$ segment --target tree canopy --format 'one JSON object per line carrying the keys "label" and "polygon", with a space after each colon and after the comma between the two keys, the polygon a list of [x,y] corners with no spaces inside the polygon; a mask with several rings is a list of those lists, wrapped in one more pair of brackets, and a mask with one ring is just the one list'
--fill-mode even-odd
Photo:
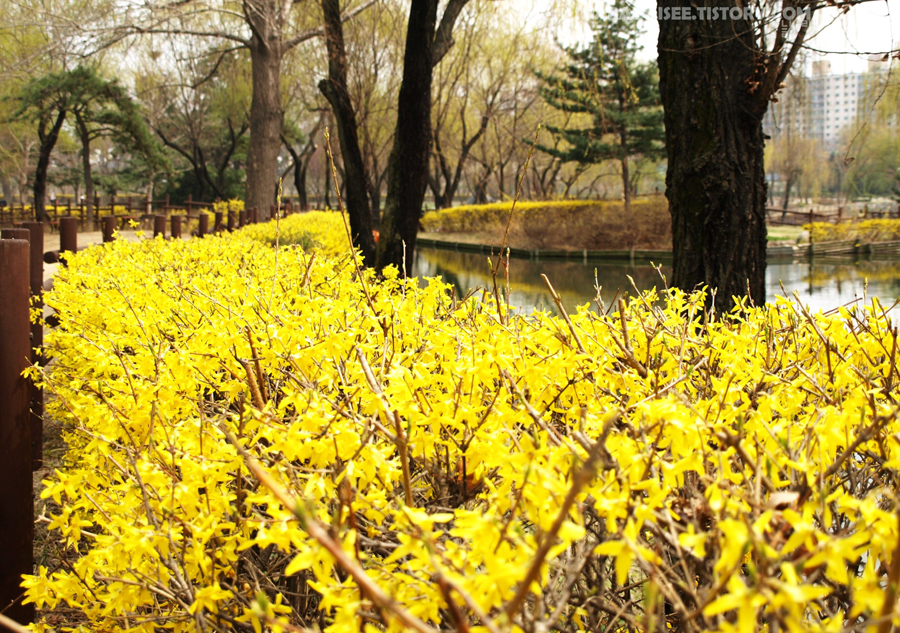
{"label": "tree canopy", "polygon": [[539,93],[550,106],[567,113],[588,115],[591,124],[587,127],[547,125],[547,129],[567,143],[564,148],[539,145],[539,149],[565,162],[592,164],[614,159],[620,163],[626,208],[630,208],[633,186],[629,172],[629,160],[638,157],[656,158],[662,155],[664,138],[663,115],[659,100],[658,77],[655,64],[636,62],[636,55],[640,49],[638,41],[642,31],[640,25],[644,18],[635,14],[631,5],[625,0],[615,0],[609,13],[602,16],[595,13],[592,22],[593,40],[586,48],[566,48],[569,60],[561,75],[535,72],[544,81]]}

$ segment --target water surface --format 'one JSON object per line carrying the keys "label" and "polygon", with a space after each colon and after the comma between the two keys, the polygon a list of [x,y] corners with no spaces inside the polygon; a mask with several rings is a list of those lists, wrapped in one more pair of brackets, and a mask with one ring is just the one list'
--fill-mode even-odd
{"label": "water surface", "polygon": [[[568,310],[573,311],[579,306],[593,302],[597,294],[595,285],[600,285],[600,296],[607,306],[614,302],[616,295],[626,291],[635,294],[629,275],[638,291],[665,287],[661,275],[671,276],[671,265],[664,264],[658,270],[648,263],[593,261],[586,263],[573,261],[513,259],[509,268],[510,304],[526,313],[538,309],[555,311],[553,300],[540,275],[546,274]],[[864,289],[868,298],[877,296],[882,304],[889,306],[900,298],[900,260],[817,259],[813,261],[795,260],[768,262],[766,281],[767,301],[773,301],[777,295],[793,296],[796,291],[801,302],[812,309],[826,311],[863,296]],[[456,287],[459,297],[474,290],[493,287],[487,255],[426,247],[417,248],[414,272],[419,277],[439,277]],[[502,288],[507,287],[502,266],[498,278]]]}

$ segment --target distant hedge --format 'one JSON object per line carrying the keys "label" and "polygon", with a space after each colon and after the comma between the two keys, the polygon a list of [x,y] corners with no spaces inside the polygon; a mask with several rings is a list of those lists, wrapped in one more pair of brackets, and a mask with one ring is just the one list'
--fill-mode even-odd
{"label": "distant hedge", "polygon": [[[633,201],[630,213],[626,214],[623,203],[618,201],[575,200],[520,202],[516,205],[510,227],[510,245],[523,247],[589,249],[620,249],[624,248],[659,249],[671,249],[671,223],[666,199],[662,196],[651,196]],[[450,233],[486,233],[488,238],[501,239],[512,207],[512,201],[482,205],[467,205],[426,213],[422,222],[424,231]]]}

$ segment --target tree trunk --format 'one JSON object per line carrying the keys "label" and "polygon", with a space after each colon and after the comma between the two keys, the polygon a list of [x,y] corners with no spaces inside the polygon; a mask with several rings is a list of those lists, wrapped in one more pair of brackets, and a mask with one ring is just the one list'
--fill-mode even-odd
{"label": "tree trunk", "polygon": [[94,186],[92,175],[90,157],[90,138],[87,126],[80,114],[76,113],[76,124],[82,145],[82,166],[85,185],[86,205],[86,225],[93,228],[94,222]]}
{"label": "tree trunk", "polygon": [[278,177],[277,160],[280,149],[280,137],[282,129],[281,77],[282,41],[270,33],[272,26],[260,18],[249,48],[252,68],[252,97],[250,111],[250,136],[246,168],[246,205],[248,209],[254,207],[258,208],[262,219],[268,218],[270,206],[275,203]]}
{"label": "tree trunk", "polygon": [[38,134],[40,141],[39,153],[33,189],[34,195],[34,220],[41,222],[50,220],[45,208],[47,175],[51,154],[59,135],[60,130],[67,114],[66,110],[62,109],[58,112],[55,120],[49,131],[46,128],[48,122],[43,117],[39,123]]}
{"label": "tree trunk", "polygon": [[790,194],[795,178],[795,173],[792,169],[788,174],[788,177],[785,184],[785,189],[782,203],[782,207],[783,211],[787,211],[789,206]]}
{"label": "tree trunk", "polygon": [[307,194],[306,182],[307,170],[306,164],[301,162],[295,164],[294,173],[294,183],[298,198],[298,205],[301,211],[308,211],[310,207]]}
{"label": "tree trunk", "polygon": [[11,181],[8,175],[4,175],[0,180],[0,185],[2,188],[3,197],[5,201],[8,205],[12,206],[14,202],[14,195]]}
{"label": "tree trunk", "polygon": [[628,158],[626,154],[621,160],[622,177],[623,189],[624,209],[626,216],[630,217],[632,197],[631,183]]}
{"label": "tree trunk", "polygon": [[329,76],[319,82],[319,88],[331,106],[337,127],[344,170],[344,183],[347,193],[345,201],[354,245],[362,252],[365,264],[371,267],[375,262],[375,244],[372,229],[372,220],[367,189],[368,178],[359,144],[357,121],[353,110],[347,85],[346,57],[339,4],[338,0],[322,0],[325,34],[329,63]]}
{"label": "tree trunk", "polygon": [[412,0],[408,24],[403,74],[398,101],[398,114],[393,146],[388,165],[387,191],[375,266],[380,269],[393,263],[401,270],[405,260],[406,274],[411,274],[419,222],[426,190],[431,141],[431,87],[437,0]]}
{"label": "tree trunk", "polygon": [[[660,91],[664,108],[668,162],[666,194],[672,219],[674,259],[673,283],[687,292],[704,283],[716,291],[716,308],[722,313],[734,307],[732,297],[750,296],[758,305],[765,301],[766,232],[765,219],[766,187],[764,173],[762,120],[766,106],[751,91],[758,52],[752,25],[746,20],[716,19],[692,20],[660,19],[659,48]],[[658,8],[688,6],[684,0],[658,0]],[[701,0],[695,6],[713,7],[716,0]]]}

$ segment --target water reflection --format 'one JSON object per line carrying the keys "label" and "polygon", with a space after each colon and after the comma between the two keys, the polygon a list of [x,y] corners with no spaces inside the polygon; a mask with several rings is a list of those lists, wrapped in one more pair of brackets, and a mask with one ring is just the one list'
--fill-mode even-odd
{"label": "water reflection", "polygon": [[[573,261],[512,259],[509,272],[510,303],[524,312],[540,309],[555,310],[553,301],[540,276],[545,273],[561,297],[567,310],[574,311],[577,306],[592,302],[595,296],[595,278],[602,288],[601,297],[608,305],[619,292],[633,291],[628,275],[633,278],[635,286],[641,291],[664,286],[659,272],[648,264],[639,263],[633,266],[626,262],[577,262]],[[877,296],[883,304],[890,305],[900,296],[900,261],[855,260],[790,261],[770,262],[767,267],[767,301],[772,301],[778,295],[798,293],[801,301],[815,310],[828,310],[862,296],[864,285],[868,279],[867,297]],[[487,255],[431,248],[418,248],[414,268],[418,277],[440,276],[446,282],[454,285],[461,297],[474,289],[491,287],[491,276]],[[671,265],[662,265],[661,273],[671,276]],[[502,267],[498,279],[503,276]]]}

